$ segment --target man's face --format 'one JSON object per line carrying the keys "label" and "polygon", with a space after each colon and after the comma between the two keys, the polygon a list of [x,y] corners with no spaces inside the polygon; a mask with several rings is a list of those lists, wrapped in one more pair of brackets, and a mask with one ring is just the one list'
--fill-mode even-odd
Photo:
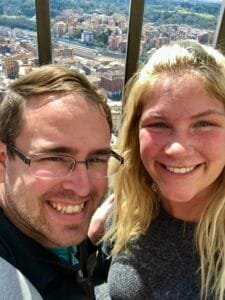
{"label": "man's face", "polygon": [[[107,189],[107,179],[89,177],[85,164],[77,164],[75,170],[67,176],[60,178],[48,179],[38,178],[33,175],[29,166],[25,164],[18,157],[10,158],[4,154],[6,148],[2,144],[0,149],[2,164],[4,168],[4,186],[3,205],[5,213],[12,222],[23,232],[46,247],[67,246],[80,243],[86,236],[91,216],[98,206]],[[99,151],[109,149],[110,141],[110,130],[106,119],[95,104],[86,101],[81,95],[60,95],[54,96],[52,94],[33,97],[24,109],[23,118],[23,124],[21,132],[14,142],[14,146],[29,157],[41,153],[46,153],[50,154],[57,153],[69,155],[80,161],[85,160]],[[40,98],[45,98],[44,103],[40,106]]]}

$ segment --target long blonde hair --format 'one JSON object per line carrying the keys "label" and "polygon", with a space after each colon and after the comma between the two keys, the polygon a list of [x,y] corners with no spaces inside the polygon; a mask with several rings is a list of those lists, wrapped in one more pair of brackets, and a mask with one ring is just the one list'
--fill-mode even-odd
{"label": "long blonde hair", "polygon": [[[155,51],[144,68],[131,79],[126,88],[125,95],[125,103],[121,128],[118,140],[117,149],[120,154],[124,156],[125,162],[124,166],[119,170],[113,182],[113,187],[115,195],[115,205],[112,220],[112,224],[109,230],[105,235],[105,239],[109,239],[113,241],[112,255],[116,255],[121,251],[126,249],[129,241],[135,236],[140,234],[144,234],[154,218],[158,217],[159,209],[159,200],[154,190],[153,180],[144,167],[141,160],[139,150],[139,122],[143,105],[147,97],[150,99],[152,91],[156,82],[163,75],[173,76],[174,75],[192,74],[202,81],[207,92],[212,95],[225,104],[225,59],[223,55],[216,50],[208,46],[203,46],[196,42],[183,42],[183,43],[165,46]],[[218,299],[223,299],[225,295],[225,171],[224,170],[217,180],[214,194],[210,196],[199,221],[196,226],[195,239],[200,258],[201,290],[201,299],[205,299],[212,294]]]}

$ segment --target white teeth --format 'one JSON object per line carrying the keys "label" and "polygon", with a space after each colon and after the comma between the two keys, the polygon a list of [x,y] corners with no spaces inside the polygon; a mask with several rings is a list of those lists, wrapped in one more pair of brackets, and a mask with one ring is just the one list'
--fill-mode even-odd
{"label": "white teeth", "polygon": [[184,174],[192,171],[196,166],[184,167],[177,167],[165,166],[167,170],[173,173],[180,174]]}
{"label": "white teeth", "polygon": [[83,203],[79,205],[65,205],[54,202],[53,203],[52,201],[51,206],[59,212],[64,213],[62,214],[69,213],[67,214],[76,213],[80,213],[82,210],[84,206],[84,203]]}

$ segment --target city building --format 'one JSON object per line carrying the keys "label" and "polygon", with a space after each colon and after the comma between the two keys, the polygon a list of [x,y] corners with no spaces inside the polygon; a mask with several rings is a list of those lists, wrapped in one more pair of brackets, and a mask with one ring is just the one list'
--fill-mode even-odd
{"label": "city building", "polygon": [[105,90],[108,97],[113,100],[121,100],[123,86],[124,80],[124,74],[122,73],[106,72],[101,75],[101,87]]}
{"label": "city building", "polygon": [[[116,6],[117,11],[113,12],[108,8],[103,8],[97,1],[92,13],[87,9],[79,8],[75,5],[69,9],[67,5],[56,13],[52,11],[51,20],[51,28],[52,38],[46,36],[46,29],[39,21],[40,34],[37,39],[37,32],[33,29],[24,29],[26,23],[20,28],[15,25],[0,26],[0,95],[3,95],[6,87],[9,81],[27,72],[40,64],[52,62],[45,58],[45,54],[49,51],[53,63],[64,64],[81,72],[88,76],[91,82],[103,90],[107,96],[110,103],[113,116],[113,130],[117,134],[120,122],[122,93],[125,81],[133,74],[125,74],[125,61],[131,66],[137,66],[145,61],[155,48],[158,48],[173,41],[184,39],[194,39],[199,41],[203,44],[212,44],[215,36],[216,28],[202,28],[195,26],[191,26],[182,22],[172,22],[177,18],[171,18],[171,23],[166,24],[158,20],[150,21],[150,17],[144,17],[143,22],[141,19],[141,14],[129,14],[129,7],[128,3],[126,12],[118,10]],[[141,23],[142,30],[139,36],[141,41],[135,47],[136,54],[138,52],[137,58],[130,56],[129,51],[130,44],[136,30],[138,22]],[[144,12],[148,13],[149,7],[147,1],[142,1],[130,0],[130,8],[133,12],[143,6]],[[221,21],[218,31],[217,41],[223,44],[225,39],[221,37],[221,29],[225,24]],[[49,0],[35,1],[36,7],[49,4]],[[4,7],[4,13],[13,13],[9,7]],[[51,48],[45,46],[51,38]],[[134,15],[136,19],[131,22],[128,18]],[[42,11],[42,15],[37,18],[37,22],[44,18]],[[120,5],[122,7],[126,6],[125,1]],[[126,51],[129,58],[125,60]],[[31,20],[36,21],[35,17],[28,19]],[[44,47],[44,51],[37,52]],[[15,5],[13,10],[17,11]],[[180,13],[177,9],[176,15]],[[180,6],[182,6],[182,1],[180,1]],[[128,40],[128,31],[130,39]],[[221,49],[225,49],[224,45]],[[194,15],[192,14],[189,19]]]}
{"label": "city building", "polygon": [[94,41],[94,35],[92,31],[90,31],[84,30],[82,33],[81,38],[82,42],[86,43],[88,45],[92,45]]}
{"label": "city building", "polygon": [[14,78],[18,77],[19,73],[19,64],[18,60],[14,57],[9,56],[4,59],[4,66],[6,73],[7,78],[12,79],[16,79]]}

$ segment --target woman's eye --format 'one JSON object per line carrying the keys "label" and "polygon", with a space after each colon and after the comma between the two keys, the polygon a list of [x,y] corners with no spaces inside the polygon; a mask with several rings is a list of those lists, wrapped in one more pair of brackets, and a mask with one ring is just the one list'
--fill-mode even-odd
{"label": "woman's eye", "polygon": [[148,127],[159,128],[168,128],[168,125],[164,123],[151,123],[153,124],[149,124]]}
{"label": "woman's eye", "polygon": [[207,127],[215,125],[214,124],[210,122],[206,121],[199,121],[201,122],[197,122],[196,126],[199,127]]}

